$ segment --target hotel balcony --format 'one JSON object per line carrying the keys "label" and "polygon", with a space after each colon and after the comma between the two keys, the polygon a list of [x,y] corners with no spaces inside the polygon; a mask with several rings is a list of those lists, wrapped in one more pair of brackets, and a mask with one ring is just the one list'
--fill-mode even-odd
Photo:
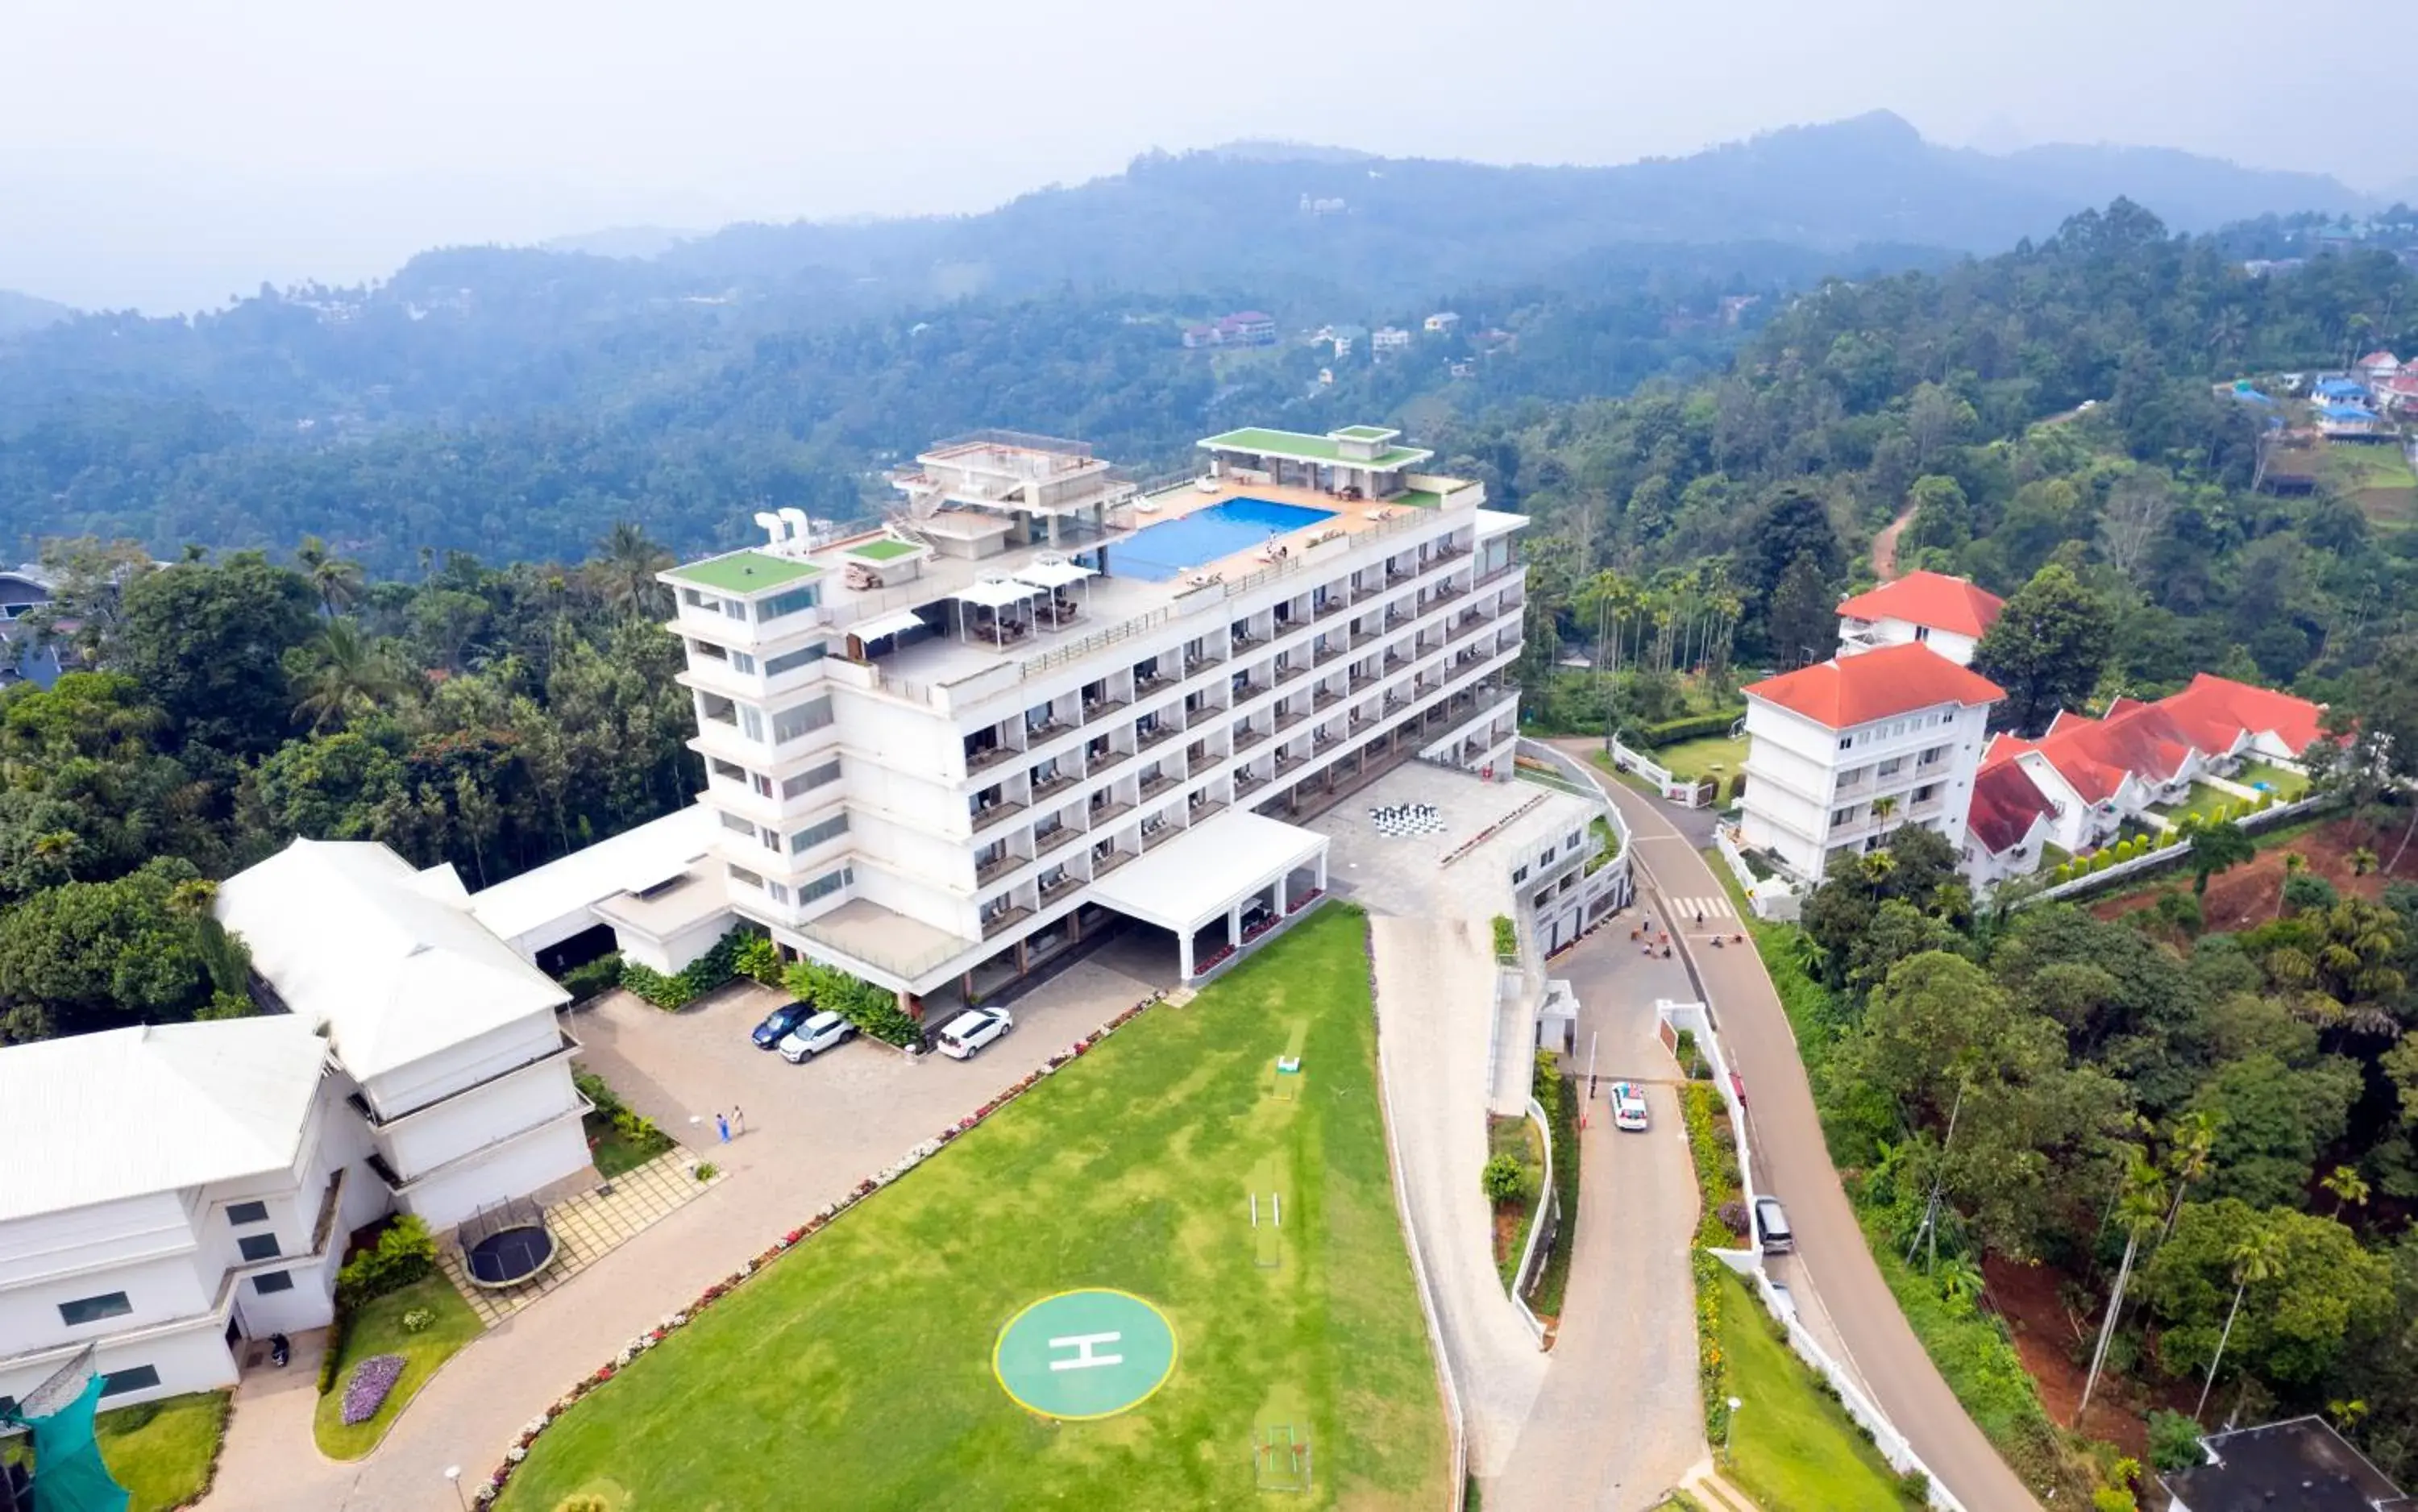
{"label": "hotel balcony", "polygon": [[979,834],[1004,822],[1028,809],[1027,803],[1009,800],[1002,800],[971,815],[972,832]]}
{"label": "hotel balcony", "polygon": [[1137,753],[1150,750],[1174,738],[1183,732],[1180,725],[1171,721],[1163,721],[1155,727],[1137,732],[1135,748]]}
{"label": "hotel balcony", "polygon": [[987,886],[1032,861],[1033,856],[1018,853],[1011,849],[987,862],[980,863],[975,867],[975,883],[978,888]]}
{"label": "hotel balcony", "polygon": [[1021,905],[1014,905],[987,915],[982,922],[983,938],[988,939],[1005,932],[1033,915],[1034,909]]}
{"label": "hotel balcony", "polygon": [[1086,832],[1074,825],[1062,823],[1055,829],[1046,832],[1036,832],[1033,842],[1035,859],[1048,855],[1083,837]]}

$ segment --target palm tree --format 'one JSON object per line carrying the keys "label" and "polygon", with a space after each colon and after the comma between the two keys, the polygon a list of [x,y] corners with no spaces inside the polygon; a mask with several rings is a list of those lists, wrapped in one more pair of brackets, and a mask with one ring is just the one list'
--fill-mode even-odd
{"label": "palm tree", "polygon": [[1957,1256],[1941,1264],[1936,1279],[1942,1296],[1951,1303],[1971,1307],[1977,1305],[1985,1285],[1985,1279],[1982,1271],[1968,1257]]}
{"label": "palm tree", "polygon": [[1898,807],[1899,800],[1892,796],[1875,798],[1872,801],[1871,809],[1875,823],[1886,831],[1890,819]]}
{"label": "palm tree", "polygon": [[655,575],[676,564],[672,553],[651,540],[636,523],[618,520],[599,544],[591,568],[606,603],[634,616],[645,616],[663,592]]}
{"label": "palm tree", "polygon": [[2377,852],[2368,847],[2360,847],[2351,851],[2348,859],[2355,877],[2363,877],[2376,870],[2379,860]]}
{"label": "palm tree", "polygon": [[2176,1185],[2164,1226],[2164,1235],[2170,1236],[2189,1185],[2206,1177],[2212,1164],[2212,1153],[2219,1123],[2215,1114],[2200,1109],[2178,1119],[2170,1136],[2166,1165]]}
{"label": "palm tree", "polygon": [[2309,863],[2305,855],[2296,851],[2286,853],[2283,862],[2285,876],[2284,885],[2279,887],[2274,917],[2280,920],[2286,894],[2290,880],[2305,872]]}
{"label": "palm tree", "polygon": [[1893,856],[1886,849],[1865,853],[1859,861],[1859,871],[1865,881],[1877,893],[1880,888],[1895,871],[1897,864]]}
{"label": "palm tree", "polygon": [[320,598],[324,612],[331,619],[359,601],[363,586],[363,573],[360,564],[331,555],[319,536],[306,535],[295,555]]}
{"label": "palm tree", "polygon": [[2284,1258],[2284,1243],[2279,1229],[2262,1225],[2242,1237],[2233,1247],[2229,1255],[2237,1288],[2194,1415],[2195,1421],[2200,1420],[2248,1285],[2267,1282],[2280,1274]]}
{"label": "palm tree", "polygon": [[2130,1159],[2118,1214],[2127,1232],[2127,1243],[2111,1292],[2074,1424],[2077,1429],[2085,1420],[2122,1306],[2142,1235],[2160,1227],[2165,1205],[2165,1176],[2135,1149],[2128,1149]]}
{"label": "palm tree", "polygon": [[354,620],[340,619],[329,621],[314,640],[296,651],[295,685],[303,692],[297,705],[296,719],[308,719],[314,733],[344,723],[356,710],[394,698],[402,684],[383,649],[361,635]]}
{"label": "palm tree", "polygon": [[2371,1194],[2370,1185],[2354,1168],[2347,1165],[2338,1165],[2319,1182],[2322,1187],[2337,1199],[2333,1215],[2338,1218],[2347,1204],[2365,1205]]}

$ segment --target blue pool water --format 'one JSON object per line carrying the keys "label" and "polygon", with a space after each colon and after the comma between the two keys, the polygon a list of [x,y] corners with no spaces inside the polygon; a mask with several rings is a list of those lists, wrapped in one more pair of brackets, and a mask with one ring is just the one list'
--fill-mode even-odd
{"label": "blue pool water", "polygon": [[1262,545],[1272,537],[1295,531],[1332,517],[1336,512],[1241,496],[1224,501],[1182,517],[1147,527],[1110,551],[1110,571],[1116,574],[1151,581],[1164,581],[1220,558]]}

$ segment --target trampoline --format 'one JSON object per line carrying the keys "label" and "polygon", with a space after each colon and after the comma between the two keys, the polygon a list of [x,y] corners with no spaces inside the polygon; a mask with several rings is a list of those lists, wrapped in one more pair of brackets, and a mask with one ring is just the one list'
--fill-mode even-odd
{"label": "trampoline", "polygon": [[544,1221],[543,1209],[528,1199],[513,1199],[481,1210],[462,1225],[457,1236],[468,1279],[480,1288],[503,1289],[524,1282],[545,1269],[555,1256],[558,1244]]}

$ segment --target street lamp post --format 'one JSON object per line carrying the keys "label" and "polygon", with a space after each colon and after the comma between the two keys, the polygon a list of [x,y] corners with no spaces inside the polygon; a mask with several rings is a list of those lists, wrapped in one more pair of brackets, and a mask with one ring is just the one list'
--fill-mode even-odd
{"label": "street lamp post", "polygon": [[467,1512],[467,1502],[461,1489],[460,1482],[463,1472],[459,1465],[446,1467],[443,1473],[444,1476],[451,1486],[457,1498],[457,1504]]}
{"label": "street lamp post", "polygon": [[1730,1416],[1725,1420],[1722,1451],[1722,1458],[1725,1464],[1731,1459],[1731,1442],[1737,1416],[1744,1405],[1740,1397],[1731,1397],[1726,1399]]}

